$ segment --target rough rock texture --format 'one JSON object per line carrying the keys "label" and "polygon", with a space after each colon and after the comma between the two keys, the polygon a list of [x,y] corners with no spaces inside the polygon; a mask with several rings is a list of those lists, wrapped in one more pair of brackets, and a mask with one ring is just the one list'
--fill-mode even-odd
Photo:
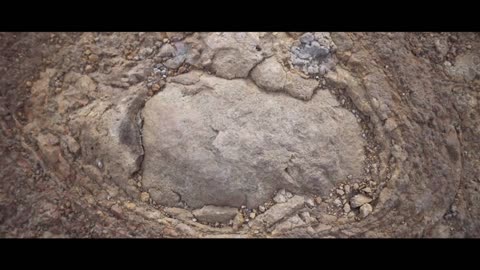
{"label": "rough rock texture", "polygon": [[143,175],[143,184],[149,191],[154,200],[161,204],[174,205],[181,200],[191,207],[201,207],[207,204],[238,207],[244,203],[249,207],[255,207],[267,200],[278,189],[284,187],[294,191],[327,194],[334,184],[350,175],[361,175],[364,157],[363,142],[357,122],[351,113],[341,108],[329,92],[321,90],[307,103],[285,95],[273,95],[263,92],[250,82],[243,80],[227,80],[203,74],[195,84],[189,85],[170,83],[159,93],[147,102],[143,111],[145,156]]}
{"label": "rough rock texture", "polygon": [[295,73],[286,73],[283,66],[273,57],[271,57],[262,62],[253,69],[251,76],[253,81],[262,89],[274,92],[281,91],[285,91],[293,97],[303,100],[310,100],[318,86],[318,82],[315,80],[302,78],[301,76]]}
{"label": "rough rock texture", "polygon": [[205,50],[202,55],[202,59],[205,59],[205,65],[210,66],[217,76],[228,79],[247,77],[252,68],[263,59],[262,52],[257,49],[259,43],[259,39],[257,33],[236,33],[227,32],[223,33],[212,33],[204,38]]}
{"label": "rough rock texture", "polygon": [[[139,117],[140,110],[143,106],[144,102],[145,90],[133,88],[129,90],[130,94],[119,98],[114,101],[102,101],[94,102],[77,111],[72,117],[71,124],[73,132],[79,134],[79,138],[81,142],[81,151],[84,161],[96,166],[100,171],[104,171],[111,179],[124,188],[132,190],[127,184],[128,179],[134,175],[140,168],[144,153],[141,140],[141,120]],[[92,119],[96,119],[93,124]]]}
{"label": "rough rock texture", "polygon": [[[149,33],[0,33],[0,237],[64,238],[69,237],[288,237],[342,238],[355,237],[480,237],[480,142],[479,69],[480,35],[476,33],[280,33]],[[192,153],[214,153],[207,163],[221,165],[217,160],[226,160],[216,146],[240,146],[248,157],[267,157],[251,153],[256,149],[276,149],[267,161],[280,160],[303,188],[285,187],[284,200],[271,200],[275,191],[257,207],[242,205],[231,222],[208,224],[197,220],[184,202],[174,208],[159,204],[149,194],[142,177],[147,171],[141,153],[148,159],[141,118],[137,117],[145,101],[172,94],[172,87],[180,90],[177,115],[195,111],[196,125],[178,125],[180,131],[201,130],[216,119],[236,118],[238,122],[229,131],[215,125],[201,136],[193,137],[179,148],[197,147]],[[332,105],[311,109],[316,112],[328,109],[328,116],[343,110],[354,116],[355,125],[339,125],[344,129],[357,126],[364,145],[362,175],[353,174],[334,181],[326,194],[318,194],[307,186],[308,172],[295,169],[303,157],[285,158],[282,151],[292,152],[322,143],[308,139],[309,134],[316,134],[307,123],[328,117],[310,118],[305,108],[319,102],[318,97],[325,101],[336,100]],[[232,106],[218,114],[219,109],[241,98],[255,104],[256,113],[265,109],[264,119],[275,119],[270,115],[282,115],[274,105],[283,100],[296,106],[285,106],[284,120],[297,120],[305,126],[284,125],[287,121],[265,124],[253,112],[244,116],[241,106]],[[192,169],[201,178],[228,184],[219,188],[228,190],[232,181],[205,177],[217,171],[203,171],[196,160],[202,155],[187,158],[182,151],[179,155],[185,163],[171,162],[182,176]],[[254,172],[268,170],[263,160],[250,158],[226,167],[222,173],[243,175],[236,166],[251,168],[253,160],[257,162]],[[316,83],[313,87],[286,88],[288,77],[296,76]],[[350,199],[358,193],[372,198],[371,202],[347,211]],[[252,135],[243,140],[226,140],[243,126]],[[256,135],[279,134],[285,147],[275,148],[280,142]],[[342,134],[323,127],[327,137],[343,141]],[[250,184],[246,190],[256,190],[259,180],[239,178]],[[231,85],[226,95],[212,96],[224,85]],[[267,178],[267,184],[285,182],[285,177]],[[321,58],[323,51],[314,41],[330,49],[326,59]],[[303,202],[302,193],[308,193],[305,198],[315,198],[315,204]],[[319,66],[329,63],[333,65],[323,75]],[[258,99],[250,100],[237,93],[250,93]],[[331,159],[345,154],[326,152]],[[194,105],[197,101],[204,101],[203,110]],[[346,161],[332,167],[345,169]],[[295,89],[306,89],[293,98]],[[252,120],[240,126],[242,119]],[[271,126],[276,132],[266,133]],[[167,160],[159,157],[160,165]],[[217,112],[213,118],[209,111]],[[230,149],[227,153],[239,153]]]}

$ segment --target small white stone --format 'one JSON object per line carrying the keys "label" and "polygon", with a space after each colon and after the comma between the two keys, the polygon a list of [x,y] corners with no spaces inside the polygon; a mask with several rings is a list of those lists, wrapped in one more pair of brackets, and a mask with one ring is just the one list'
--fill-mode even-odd
{"label": "small white stone", "polygon": [[305,202],[307,206],[313,208],[315,205],[315,203],[313,199],[312,198],[308,198]]}
{"label": "small white stone", "polygon": [[335,199],[333,203],[334,203],[335,206],[340,207],[342,206],[342,203],[340,199],[338,198],[336,199]]}
{"label": "small white stone", "polygon": [[348,184],[344,186],[345,193],[348,194],[352,191],[351,190],[350,184],[349,186]]}

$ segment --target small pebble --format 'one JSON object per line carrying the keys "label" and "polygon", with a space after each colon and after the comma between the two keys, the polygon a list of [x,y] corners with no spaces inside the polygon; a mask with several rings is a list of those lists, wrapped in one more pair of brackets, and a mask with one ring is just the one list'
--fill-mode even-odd
{"label": "small pebble", "polygon": [[364,218],[370,214],[373,210],[372,206],[368,203],[363,205],[360,207],[360,217],[363,218]]}
{"label": "small pebble", "polygon": [[367,187],[362,190],[367,193],[372,193],[372,191],[370,187]]}
{"label": "small pebble", "polygon": [[313,199],[312,198],[308,198],[305,202],[308,207],[313,208],[315,205],[315,203]]}
{"label": "small pebble", "polygon": [[86,65],[84,70],[86,71],[84,72],[91,72],[93,69],[94,68],[90,65]]}
{"label": "small pebble", "polygon": [[155,91],[159,91],[160,89],[160,85],[158,84],[153,84],[152,86],[152,90]]}
{"label": "small pebble", "polygon": [[342,206],[342,204],[341,200],[337,198],[338,199],[335,199],[333,203],[334,203],[335,206],[340,207]]}
{"label": "small pebble", "polygon": [[150,197],[149,193],[145,192],[142,192],[140,196],[141,201],[146,202],[148,202]]}
{"label": "small pebble", "polygon": [[349,186],[348,184],[344,186],[345,193],[348,194],[352,191],[351,190],[350,184]]}
{"label": "small pebble", "polygon": [[357,208],[372,201],[372,198],[366,196],[361,194],[358,194],[354,196],[350,199],[350,204],[352,208]]}

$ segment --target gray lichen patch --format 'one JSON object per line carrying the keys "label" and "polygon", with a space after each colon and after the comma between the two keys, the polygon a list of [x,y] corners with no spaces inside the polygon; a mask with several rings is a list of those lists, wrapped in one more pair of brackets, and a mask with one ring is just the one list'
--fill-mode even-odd
{"label": "gray lichen patch", "polygon": [[323,75],[329,71],[334,65],[334,60],[332,55],[335,50],[335,44],[332,42],[328,33],[311,33],[307,32],[301,36],[294,43],[291,48],[291,64],[296,68],[309,75]]}

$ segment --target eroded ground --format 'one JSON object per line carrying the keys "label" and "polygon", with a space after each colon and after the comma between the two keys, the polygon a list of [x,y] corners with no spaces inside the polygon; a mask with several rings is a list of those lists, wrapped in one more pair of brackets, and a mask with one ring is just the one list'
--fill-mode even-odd
{"label": "eroded ground", "polygon": [[0,33],[0,86],[0,232],[2,237],[478,237],[480,233],[480,156],[480,125],[478,100],[480,96],[480,36],[473,33]]}

